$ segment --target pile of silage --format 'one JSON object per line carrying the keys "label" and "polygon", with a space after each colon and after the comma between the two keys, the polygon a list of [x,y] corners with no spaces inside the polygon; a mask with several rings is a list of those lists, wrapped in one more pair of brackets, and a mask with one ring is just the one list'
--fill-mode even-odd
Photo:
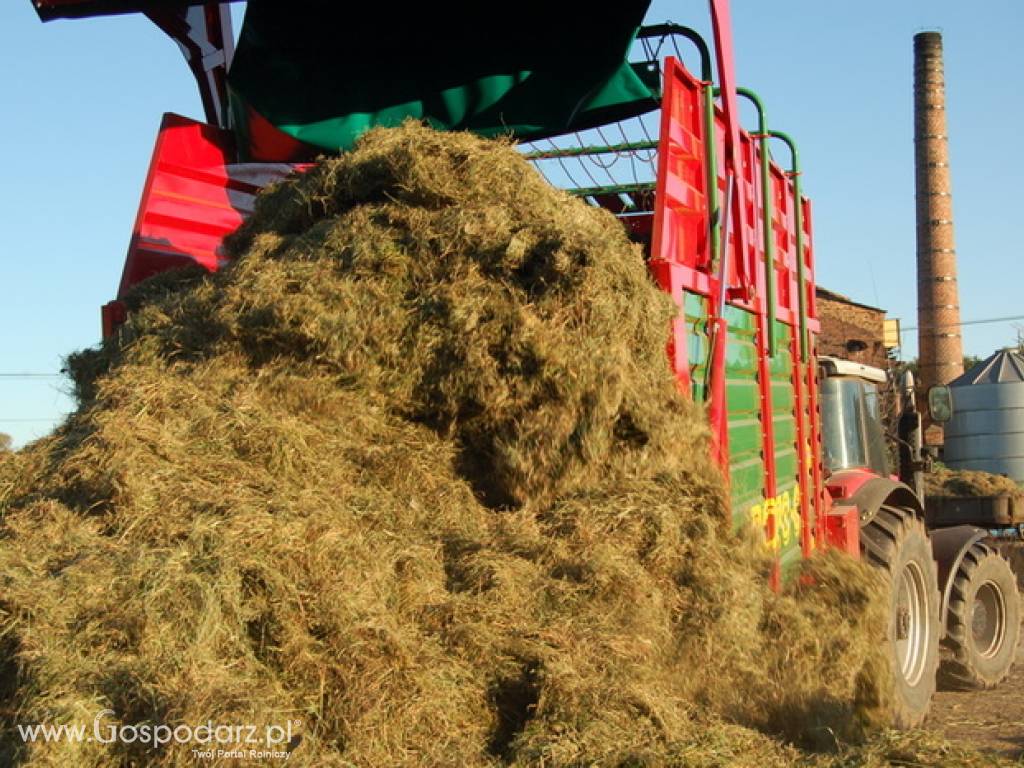
{"label": "pile of silage", "polygon": [[[673,304],[648,281],[641,256],[613,218],[552,189],[507,145],[411,126],[367,133],[357,149],[269,192],[231,246],[236,262],[216,276],[170,275],[142,287],[120,340],[70,359],[81,407],[56,434],[0,463],[0,596],[7,663],[2,691],[6,762],[36,765],[193,765],[191,747],[93,743],[21,744],[15,723],[86,723],[107,707],[106,723],[282,725],[295,720],[292,765],[785,765],[811,758],[761,732],[817,743],[857,737],[885,712],[878,583],[857,564],[832,555],[812,562],[813,581],[779,596],[769,591],[757,544],[728,530],[720,478],[709,463],[702,413],[678,395],[663,355]],[[875,765],[875,752],[839,759]]]}
{"label": "pile of silage", "polygon": [[955,470],[938,464],[932,471],[925,474],[925,492],[927,496],[966,497],[994,496],[1007,494],[1015,498],[1017,504],[1024,504],[1024,488],[1008,477],[978,470]]}

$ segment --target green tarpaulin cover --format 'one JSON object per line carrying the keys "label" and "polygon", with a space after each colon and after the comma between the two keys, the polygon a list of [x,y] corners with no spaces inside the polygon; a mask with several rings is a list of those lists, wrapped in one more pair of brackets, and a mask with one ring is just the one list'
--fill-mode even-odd
{"label": "green tarpaulin cover", "polygon": [[467,129],[486,135],[510,133],[522,139],[543,137],[595,126],[655,109],[659,73],[625,63],[630,47],[650,0],[605,4],[531,0],[515,3],[470,2],[409,4],[380,2],[355,12],[349,3],[306,0],[284,3],[250,0],[230,75],[231,98],[238,128],[245,134],[252,109],[289,137],[326,150],[344,150],[371,125],[399,125],[407,116],[422,119],[441,129]]}

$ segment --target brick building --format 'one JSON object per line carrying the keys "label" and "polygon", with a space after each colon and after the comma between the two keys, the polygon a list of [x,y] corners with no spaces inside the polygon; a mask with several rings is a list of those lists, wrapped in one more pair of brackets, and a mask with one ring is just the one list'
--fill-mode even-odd
{"label": "brick building", "polygon": [[888,350],[885,344],[885,310],[858,302],[817,285],[816,292],[817,313],[821,324],[821,330],[818,340],[818,354],[838,357],[885,369],[889,365]]}

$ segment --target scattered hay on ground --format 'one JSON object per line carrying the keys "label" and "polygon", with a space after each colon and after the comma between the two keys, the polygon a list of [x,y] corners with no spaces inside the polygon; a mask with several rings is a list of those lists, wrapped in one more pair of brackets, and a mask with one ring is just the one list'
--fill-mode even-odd
{"label": "scattered hay on ground", "polygon": [[[647,279],[641,255],[613,218],[553,190],[507,145],[411,126],[369,132],[356,150],[269,191],[231,246],[236,262],[217,275],[171,275],[139,288],[129,322],[118,341],[68,360],[81,406],[55,434],[0,462],[0,610],[7,663],[0,688],[7,765],[194,765],[191,749],[101,742],[19,743],[14,723],[87,723],[105,707],[111,724],[274,725],[300,720],[289,764],[317,766],[878,765],[906,742],[873,739],[865,749],[822,755],[799,750],[861,740],[876,729],[887,708],[878,579],[864,567],[833,553],[810,561],[808,576],[780,596],[767,589],[767,562],[758,543],[729,531],[721,480],[709,460],[703,414],[680,397],[663,358],[666,327],[676,308]],[[912,753],[939,766],[947,753],[928,747]]]}

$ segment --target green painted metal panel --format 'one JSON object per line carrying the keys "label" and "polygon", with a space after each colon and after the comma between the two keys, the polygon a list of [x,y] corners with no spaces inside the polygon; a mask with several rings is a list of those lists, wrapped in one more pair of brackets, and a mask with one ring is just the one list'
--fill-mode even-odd
{"label": "green painted metal panel", "polygon": [[725,317],[729,328],[726,352],[726,389],[728,409],[728,429],[730,468],[730,484],[733,524],[738,528],[748,525],[750,509],[764,498],[763,432],[760,419],[761,407],[757,376],[758,366],[758,355],[756,335],[756,316],[734,306],[726,306]]}
{"label": "green painted metal panel", "polygon": [[692,396],[696,402],[704,402],[707,379],[707,364],[710,354],[709,341],[706,329],[707,311],[705,298],[693,293],[684,293],[683,310],[686,325],[689,330],[688,337],[688,360],[691,374],[692,390]]}
{"label": "green painted metal panel", "polygon": [[763,501],[764,467],[762,458],[758,455],[750,457],[743,461],[731,461],[730,467],[731,473],[731,501],[734,526],[738,528],[749,524],[751,508]]}
{"label": "green painted metal panel", "polygon": [[774,427],[774,435],[776,443],[778,444],[776,452],[778,454],[786,451],[788,446],[789,450],[795,450],[796,434],[796,427],[795,420],[792,415],[780,415],[777,406],[775,410]]}
{"label": "green painted metal panel", "polygon": [[777,419],[780,414],[792,414],[795,406],[795,396],[794,389],[790,381],[781,382],[773,379],[772,386],[773,409]]}
{"label": "green painted metal panel", "polygon": [[777,531],[776,540],[781,571],[784,578],[789,577],[802,558],[800,530],[802,525],[800,499],[805,489],[799,488],[799,459],[797,435],[796,393],[793,382],[794,362],[790,347],[793,337],[793,329],[784,323],[775,321],[776,354],[769,361],[772,398],[772,416],[775,444],[776,506],[775,510]]}
{"label": "green painted metal panel", "polygon": [[[751,313],[729,305],[725,310],[729,331],[726,355],[726,391],[729,426],[730,483],[733,525],[739,528],[750,523],[763,525],[770,515],[775,522],[775,535],[770,544],[776,549],[783,577],[791,576],[801,559],[801,498],[806,489],[800,488],[800,455],[797,443],[796,398],[793,381],[794,361],[790,349],[794,329],[781,322],[776,322],[777,353],[769,361],[775,454],[776,493],[770,500],[766,495],[762,419],[758,374],[757,317]],[[697,294],[684,293],[683,312],[690,332],[688,352],[694,398],[702,401],[706,382],[709,345],[706,330],[707,300]]]}
{"label": "green painted metal panel", "polygon": [[760,413],[760,393],[756,381],[746,382],[735,380],[731,388],[727,388],[727,406],[730,413]]}
{"label": "green painted metal panel", "polygon": [[777,487],[781,489],[785,481],[791,480],[795,484],[799,469],[799,461],[795,450],[783,450],[781,451],[776,451],[776,465]]}

